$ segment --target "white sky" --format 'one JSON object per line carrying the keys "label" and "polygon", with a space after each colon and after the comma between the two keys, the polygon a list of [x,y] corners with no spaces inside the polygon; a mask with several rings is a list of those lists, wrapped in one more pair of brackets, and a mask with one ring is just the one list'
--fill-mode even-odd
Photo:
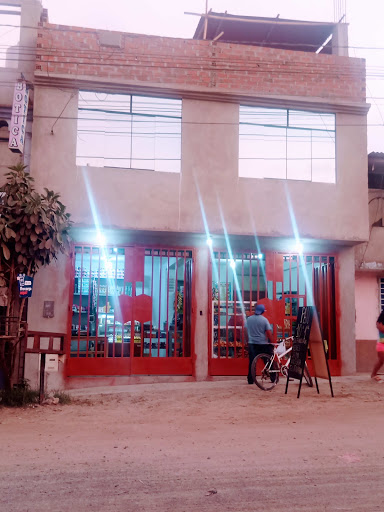
{"label": "white sky", "polygon": [[[283,18],[334,22],[334,4],[340,6],[346,3],[347,19],[349,25],[349,46],[370,48],[375,47],[380,50],[350,48],[350,56],[364,57],[367,61],[367,101],[372,104],[368,119],[368,125],[381,124],[368,127],[368,151],[384,151],[384,0],[267,0],[209,0],[209,6],[213,11],[254,16],[263,16],[274,17],[278,14]],[[138,33],[160,35],[172,37],[191,38],[198,22],[199,17],[184,15],[185,11],[202,13],[205,9],[205,0],[43,0],[43,4],[48,10],[50,22],[62,24]]]}

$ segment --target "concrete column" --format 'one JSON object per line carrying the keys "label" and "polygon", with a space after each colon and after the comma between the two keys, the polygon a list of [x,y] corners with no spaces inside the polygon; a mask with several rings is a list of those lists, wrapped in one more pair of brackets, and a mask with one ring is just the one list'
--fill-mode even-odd
{"label": "concrete column", "polygon": [[[52,262],[49,266],[39,269],[35,276],[32,296],[29,300],[28,307],[28,327],[30,331],[36,331],[60,333],[67,333],[68,310],[70,303],[69,290],[71,278],[71,270],[68,264],[68,256],[60,254],[57,260]],[[44,301],[54,301],[54,318],[44,318],[43,313]]]}
{"label": "concrete column", "polygon": [[194,267],[193,271],[195,275],[195,312],[196,318],[194,340],[195,356],[195,376],[197,381],[207,380],[208,374],[208,336],[209,322],[208,285],[209,251],[208,247],[206,247],[196,249],[195,256]]}
{"label": "concrete column", "polygon": [[339,254],[338,262],[339,264],[339,298],[340,316],[339,320],[340,330],[341,370],[342,375],[350,375],[356,373],[356,354],[355,319],[355,274],[354,251],[354,247],[349,247],[342,250]]}
{"label": "concrete column", "polygon": [[28,60],[22,60],[19,64],[19,68],[23,73],[34,72],[35,66],[35,52],[37,40],[37,31],[38,25],[42,11],[42,7],[41,0],[22,0],[21,9],[21,18],[20,22],[21,26],[20,33],[20,45],[23,49],[21,53],[25,52],[25,48],[27,47]]}
{"label": "concrete column", "polygon": [[344,23],[338,23],[335,27],[332,36],[332,54],[349,57],[348,50],[348,24]]}

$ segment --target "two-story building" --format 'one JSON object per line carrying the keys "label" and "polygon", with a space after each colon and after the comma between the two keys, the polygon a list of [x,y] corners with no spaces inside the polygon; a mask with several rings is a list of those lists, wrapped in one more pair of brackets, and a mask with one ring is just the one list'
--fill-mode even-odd
{"label": "two-story building", "polygon": [[[317,305],[333,374],[356,372],[355,319],[355,246],[369,239],[366,137],[365,61],[348,57],[346,25],[259,18],[246,18],[210,13],[207,26],[201,19],[193,39],[178,39],[41,23],[37,35],[31,170],[38,186],[57,190],[73,217],[73,253],[37,274],[28,312],[30,330],[67,334],[66,356],[60,357],[59,374],[68,387],[98,383],[121,383],[164,378],[203,379],[219,375],[246,375],[247,347],[242,314],[252,310],[255,302],[264,302],[276,337],[292,335],[299,306]],[[27,353],[26,375],[33,375],[37,356]],[[43,317],[44,301],[54,302],[54,316]]]}

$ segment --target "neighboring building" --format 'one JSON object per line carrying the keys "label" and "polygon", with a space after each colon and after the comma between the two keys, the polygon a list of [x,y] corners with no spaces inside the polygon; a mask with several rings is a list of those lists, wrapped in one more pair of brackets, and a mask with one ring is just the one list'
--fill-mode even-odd
{"label": "neighboring building", "polygon": [[[33,92],[34,75],[36,60],[37,29],[39,22],[45,19],[46,13],[43,9],[40,0],[8,0],[0,2],[0,19],[2,27],[2,41],[3,49],[0,58],[0,177],[2,182],[10,167],[19,163],[29,166],[30,162],[32,133],[32,118],[34,97]],[[23,376],[23,349],[18,354],[19,363],[14,376],[15,382]],[[6,288],[0,288],[0,301],[1,311],[6,303]],[[9,147],[11,141],[17,141],[12,152]],[[0,370],[0,389],[3,385],[3,376]]]}
{"label": "neighboring building", "polygon": [[379,314],[384,307],[384,153],[376,153],[372,152],[368,156],[369,216],[370,229],[368,241],[356,247],[356,335],[357,371],[371,371],[376,357],[376,345],[378,334],[376,327],[376,321]]}
{"label": "neighboring building", "polygon": [[[355,246],[369,239],[366,137],[365,61],[347,57],[347,25],[235,17],[216,15],[221,19],[209,18],[206,37],[213,39],[223,33],[217,41],[201,40],[200,23],[193,40],[113,32],[41,23],[37,39],[31,172],[39,186],[59,191],[73,218],[74,255],[38,272],[28,314],[30,330],[67,335],[67,355],[60,358],[59,373],[49,375],[49,385],[77,386],[138,381],[148,378],[206,379],[216,375],[246,375],[247,355],[241,310],[250,311],[256,302],[265,302],[275,337],[292,334],[299,306],[315,304],[318,308],[333,374],[350,374],[356,371],[354,271]],[[36,356],[27,354],[26,374],[32,381],[37,378]],[[45,301],[54,301],[54,317],[42,317]]]}

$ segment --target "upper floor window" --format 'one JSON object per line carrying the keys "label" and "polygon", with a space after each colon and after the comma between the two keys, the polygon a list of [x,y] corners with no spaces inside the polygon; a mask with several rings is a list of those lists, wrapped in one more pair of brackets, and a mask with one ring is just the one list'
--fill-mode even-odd
{"label": "upper floor window", "polygon": [[77,165],[87,165],[101,167],[111,167],[141,169],[168,172],[180,172],[181,162],[181,100],[130,95],[111,94],[83,91],[79,91],[77,154]]}
{"label": "upper floor window", "polygon": [[335,115],[327,113],[316,113],[303,111],[245,106],[240,106],[239,147],[239,177],[290,179],[317,182],[335,183],[336,179],[335,158]]}

